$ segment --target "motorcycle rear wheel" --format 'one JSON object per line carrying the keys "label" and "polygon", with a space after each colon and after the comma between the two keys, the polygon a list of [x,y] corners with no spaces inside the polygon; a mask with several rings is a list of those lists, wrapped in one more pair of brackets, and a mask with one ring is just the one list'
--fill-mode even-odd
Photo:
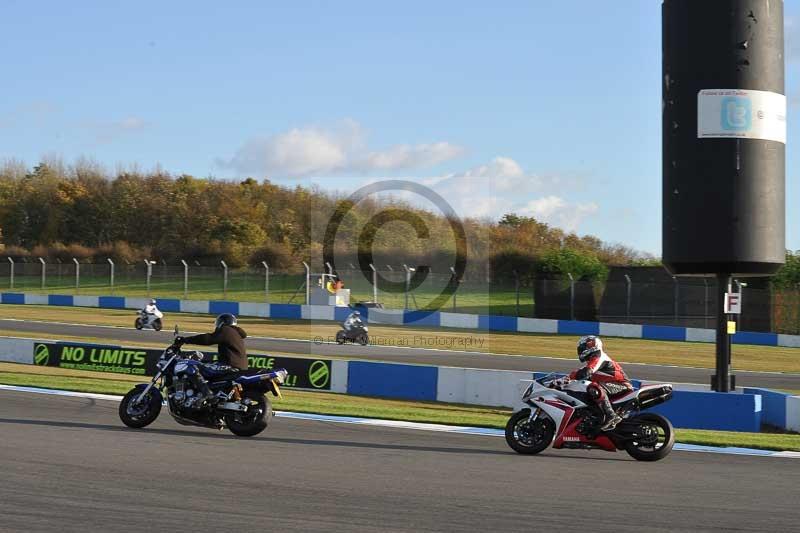
{"label": "motorcycle rear wheel", "polygon": [[236,413],[230,413],[225,415],[225,421],[226,425],[231,432],[237,436],[250,437],[259,434],[267,428],[269,420],[272,415],[272,408],[271,403],[267,397],[263,395],[247,396],[252,402],[256,402],[257,405],[251,405],[247,413],[242,414]]}
{"label": "motorcycle rear wheel", "polygon": [[630,421],[640,421],[641,425],[642,438],[638,441],[631,441],[626,444],[626,451],[633,458],[640,461],[657,461],[667,456],[671,451],[675,442],[675,436],[673,427],[669,420],[662,416],[654,413],[644,413],[632,418]]}
{"label": "motorcycle rear wheel", "polygon": [[339,330],[336,335],[336,339],[335,339],[338,344],[344,344],[344,343],[346,339],[345,333],[343,330]]}
{"label": "motorcycle rear wheel", "polygon": [[530,455],[539,453],[549,447],[555,434],[555,425],[549,417],[542,412],[534,422],[529,422],[530,409],[524,409],[512,415],[505,428],[505,436],[507,444],[517,453]]}
{"label": "motorcycle rear wheel", "polygon": [[139,317],[137,317],[135,321],[135,327],[138,331],[139,330],[143,329],[143,322],[141,318]]}
{"label": "motorcycle rear wheel", "polygon": [[119,406],[118,413],[121,420],[126,426],[133,428],[142,428],[150,424],[158,418],[162,405],[162,396],[158,389],[152,387],[139,406],[133,403],[139,396],[143,389],[138,387],[129,391],[122,399]]}

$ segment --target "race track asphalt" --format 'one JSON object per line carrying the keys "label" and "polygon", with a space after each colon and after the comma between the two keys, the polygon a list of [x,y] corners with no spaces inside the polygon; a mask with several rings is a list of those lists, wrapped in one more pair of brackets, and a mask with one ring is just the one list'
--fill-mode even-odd
{"label": "race track asphalt", "polygon": [[118,402],[0,391],[0,531],[460,531],[719,531],[796,531],[800,512],[796,501],[800,470],[795,459],[675,452],[657,464],[636,462],[625,454],[594,451],[549,451],[534,457],[516,455],[501,438],[275,418],[266,432],[248,440],[223,432],[179,426],[164,412],[152,426],[142,430],[127,429],[118,421]]}
{"label": "race track asphalt", "polygon": [[[477,352],[384,346],[357,346],[284,339],[250,337],[247,341],[248,350],[254,353],[278,353],[317,357],[353,359],[472,368],[549,372],[568,372],[575,369],[576,363],[573,359],[560,359],[543,356],[501,355]],[[172,339],[172,332],[138,331],[131,328],[93,326],[31,321],[0,320],[0,329],[16,331],[26,335],[44,334],[67,337],[72,336],[107,339],[109,343],[122,343],[132,346],[145,342],[169,344]],[[626,363],[625,370],[634,379],[680,383],[708,384],[713,371],[709,369]],[[772,372],[747,372],[734,370],[738,386],[796,390],[800,389],[800,374]]]}

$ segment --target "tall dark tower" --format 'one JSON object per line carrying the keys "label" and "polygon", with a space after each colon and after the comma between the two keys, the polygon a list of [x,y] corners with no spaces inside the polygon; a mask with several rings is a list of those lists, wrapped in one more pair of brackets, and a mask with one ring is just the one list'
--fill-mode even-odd
{"label": "tall dark tower", "polygon": [[[662,7],[663,27],[663,134],[663,263],[675,275],[717,275],[722,297],[732,275],[767,275],[775,273],[785,261],[785,196],[786,99],[784,92],[783,0],[665,0]],[[721,344],[728,344],[727,329],[721,339],[722,326],[728,322],[720,310],[716,390],[729,390],[729,354],[720,354]]]}

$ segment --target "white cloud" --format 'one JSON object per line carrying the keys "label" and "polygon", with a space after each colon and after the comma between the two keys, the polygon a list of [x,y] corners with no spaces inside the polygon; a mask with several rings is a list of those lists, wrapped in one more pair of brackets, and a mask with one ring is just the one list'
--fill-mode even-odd
{"label": "white cloud", "polygon": [[531,216],[539,220],[561,228],[570,232],[576,231],[584,220],[588,217],[595,214],[599,211],[599,207],[595,202],[581,203],[569,203],[560,196],[550,195],[532,200],[518,210],[518,214]]}
{"label": "white cloud", "polygon": [[291,178],[329,174],[384,172],[429,167],[460,157],[464,152],[463,148],[448,142],[410,145],[404,144],[392,146],[385,150],[367,150],[366,145],[367,136],[360,124],[351,120],[344,120],[331,129],[314,126],[294,129],[269,137],[256,138],[246,142],[231,159],[216,159],[219,167],[231,169],[241,174],[260,174],[280,178],[287,177]]}
{"label": "white cloud", "polygon": [[96,141],[100,143],[106,143],[111,142],[124,135],[144,129],[149,126],[149,123],[140,117],[130,116],[119,120],[104,122],[94,122],[84,125],[94,132]]}

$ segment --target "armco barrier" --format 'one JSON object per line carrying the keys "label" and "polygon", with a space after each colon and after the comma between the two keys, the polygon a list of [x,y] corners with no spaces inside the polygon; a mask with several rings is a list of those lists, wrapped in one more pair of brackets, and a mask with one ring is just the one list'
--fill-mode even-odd
{"label": "armco barrier", "polygon": [[[519,408],[522,389],[528,384],[521,380],[529,380],[542,373],[472,369],[358,361],[332,360],[330,366],[329,382],[321,375],[317,375],[317,383],[333,392],[400,399],[447,402],[488,406]],[[692,390],[674,390],[673,399],[652,409],[668,417],[676,427],[683,428],[758,432],[762,422],[794,431],[800,431],[800,398],[762,389],[747,389],[742,393],[721,393]],[[41,354],[37,353],[37,364],[51,365],[60,364],[53,357],[61,358],[51,346],[57,341],[1,337],[0,342],[0,361],[34,364],[34,351],[39,345],[51,348],[46,358],[43,349]],[[112,346],[84,345],[86,354],[94,348],[99,357],[114,357],[113,350],[137,350]],[[76,343],[62,342],[62,346],[72,346]],[[261,360],[270,356],[254,356]],[[99,359],[100,364],[105,364],[105,360]],[[309,379],[313,367],[309,367]]]}
{"label": "armco barrier", "polygon": [[[436,311],[432,312],[364,308],[363,312],[372,323],[403,326],[439,327],[493,331],[575,335],[600,335],[657,340],[699,342],[715,342],[715,331],[710,329],[558,320],[521,318],[507,316],[462,314]],[[342,321],[348,312],[347,308],[292,304],[275,304],[248,302],[187,300],[168,299],[158,299],[159,306],[163,311],[214,314],[229,312],[244,316],[293,320],[331,320]],[[1,293],[0,304],[21,304],[140,309],[145,305],[147,299],[115,296],[90,296],[48,295],[21,293]],[[732,336],[732,343],[768,346],[779,346],[800,348],[800,336],[769,333],[740,332]]]}

